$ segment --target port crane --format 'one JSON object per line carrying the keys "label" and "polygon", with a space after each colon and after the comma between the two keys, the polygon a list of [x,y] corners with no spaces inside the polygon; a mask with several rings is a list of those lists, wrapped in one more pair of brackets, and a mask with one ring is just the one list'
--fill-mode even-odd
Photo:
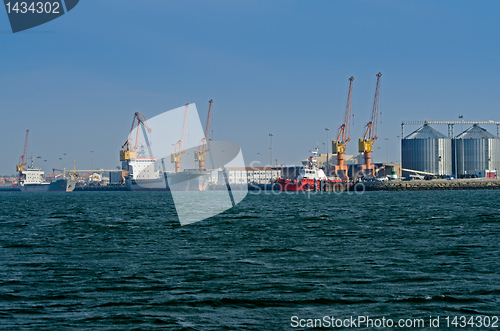
{"label": "port crane", "polygon": [[212,106],[213,100],[210,100],[209,103],[210,103],[209,108],[207,121],[205,130],[205,134],[204,138],[201,139],[199,147],[197,152],[195,152],[195,161],[200,163],[199,164],[199,169],[205,170],[206,168],[205,163],[207,152],[211,151],[210,150],[209,142],[210,140],[211,116],[212,110]]}
{"label": "port crane", "polygon": [[363,174],[370,174],[375,177],[375,167],[372,161],[372,154],[374,141],[378,139],[377,132],[378,115],[379,99],[380,77],[383,75],[379,72],[376,76],[377,76],[377,80],[372,113],[370,122],[365,125],[364,136],[362,139],[359,139],[358,148],[359,152],[364,154],[364,163],[361,167]]}
{"label": "port crane", "polygon": [[175,169],[174,173],[177,173],[181,171],[180,166],[181,160],[182,162],[182,157],[185,152],[184,146],[185,138],[187,123],[187,117],[189,104],[186,104],[182,133],[181,138],[179,141],[177,141],[174,153],[171,154],[171,162],[175,164]]}
{"label": "port crane", "polygon": [[76,180],[78,176],[78,174],[76,170],[76,164],[75,160],[73,160],[74,164],[73,171],[64,169],[59,169],[53,168],[53,174],[55,174],[55,171],[58,171],[64,174],[63,175],[65,178],[66,173],[71,174],[69,175],[73,178],[72,179]]}
{"label": "port crane", "polygon": [[[120,151],[120,161],[127,161],[136,158],[139,145],[139,132],[140,134],[139,126],[141,126],[148,150],[151,158],[154,156],[152,152],[147,134],[152,132],[152,129],[149,127],[145,116],[137,112],[135,112],[132,125],[128,139],[122,147],[123,150]],[[135,142],[135,145],[133,145],[132,138],[132,134],[137,120],[137,130]]]}
{"label": "port crane", "polygon": [[335,174],[342,178],[342,180],[347,181],[349,180],[348,175],[348,167],[344,163],[344,155],[346,151],[347,144],[350,140],[350,121],[351,117],[352,97],[352,90],[354,77],[349,77],[349,88],[346,109],[344,123],[339,127],[338,132],[337,140],[332,142],[332,153],[337,154],[337,164],[334,168]]}
{"label": "port crane", "polygon": [[28,139],[29,130],[30,129],[26,130],[26,137],[25,141],[24,152],[22,156],[20,158],[19,163],[20,164],[16,165],[16,171],[19,172],[20,177],[22,176],[21,172],[23,171],[25,166],[27,165],[27,161],[26,157],[27,153]]}

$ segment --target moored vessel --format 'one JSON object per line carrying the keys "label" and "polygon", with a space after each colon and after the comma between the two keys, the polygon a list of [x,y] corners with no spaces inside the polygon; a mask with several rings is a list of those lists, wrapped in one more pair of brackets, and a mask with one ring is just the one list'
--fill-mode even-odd
{"label": "moored vessel", "polygon": [[316,191],[321,190],[321,185],[328,183],[338,183],[342,182],[340,178],[336,177],[327,177],[323,170],[317,167],[317,159],[318,149],[311,151],[313,155],[309,157],[307,164],[300,168],[300,174],[287,178],[278,178],[275,182],[281,191]]}
{"label": "moored vessel", "polygon": [[208,183],[211,173],[211,171],[204,169],[186,169],[179,172],[175,172],[169,173],[165,172],[165,179],[167,187],[171,191],[204,191],[207,189]]}
{"label": "moored vessel", "polygon": [[35,168],[33,165],[33,157],[31,167],[21,170],[20,175],[18,186],[21,192],[42,192],[53,191],[70,192],[74,190],[76,185],[76,181],[72,179],[68,178],[61,178],[49,183],[44,178],[44,172],[39,168]]}
{"label": "moored vessel", "polygon": [[157,169],[156,164],[157,158],[134,158],[127,160],[126,165],[129,173],[125,179],[127,189],[133,191],[156,191],[167,190],[165,180],[161,170]]}

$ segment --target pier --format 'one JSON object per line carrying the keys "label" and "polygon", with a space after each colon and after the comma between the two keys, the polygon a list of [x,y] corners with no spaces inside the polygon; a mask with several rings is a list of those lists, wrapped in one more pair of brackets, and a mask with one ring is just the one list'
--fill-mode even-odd
{"label": "pier", "polygon": [[489,189],[500,189],[500,179],[474,178],[476,179],[466,179],[450,180],[444,179],[426,180],[422,180],[400,181],[400,180],[381,182],[370,182],[364,183],[366,191],[404,191],[427,190],[466,190]]}

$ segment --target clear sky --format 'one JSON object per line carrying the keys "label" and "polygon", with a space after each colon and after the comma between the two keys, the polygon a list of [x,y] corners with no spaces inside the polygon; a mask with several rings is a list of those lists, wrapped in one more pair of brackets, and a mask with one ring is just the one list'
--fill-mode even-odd
{"label": "clear sky", "polygon": [[[119,149],[126,140],[134,112],[138,111],[149,118],[187,103],[196,103],[203,125],[206,120],[209,99],[213,99],[213,121],[214,139],[233,141],[241,145],[247,164],[254,160],[269,163],[270,133],[273,133],[273,154],[280,164],[299,164],[319,142],[322,152],[328,126],[332,139],[344,117],[349,77],[354,76],[352,140],[348,147],[347,154],[357,153],[357,142],[371,113],[377,73],[382,72],[380,98],[381,121],[374,156],[375,161],[398,161],[398,138],[401,120],[457,120],[460,114],[467,120],[500,120],[498,109],[500,102],[499,19],[500,1],[360,1],[223,0],[219,1],[161,0],[82,0],[72,11],[53,21],[27,31],[12,34],[5,9],[0,9],[0,106],[1,116],[0,175],[13,174],[24,146],[25,130],[30,129],[29,151],[34,157],[41,156],[45,172],[63,165],[59,158],[64,156],[67,167],[75,158],[78,170],[93,167],[114,168],[119,164]],[[407,134],[418,127],[405,127]],[[434,127],[446,134],[447,127]],[[496,134],[495,126],[485,128]]]}

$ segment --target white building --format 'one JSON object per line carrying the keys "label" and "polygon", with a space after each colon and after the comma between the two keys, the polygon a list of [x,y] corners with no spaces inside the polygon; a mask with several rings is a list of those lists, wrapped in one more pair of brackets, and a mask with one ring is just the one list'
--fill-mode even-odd
{"label": "white building", "polygon": [[[227,167],[228,174],[228,178],[229,184],[249,184],[253,183],[258,184],[269,184],[273,180],[277,179],[280,175],[280,168],[274,167]],[[219,170],[217,184],[220,185],[224,185],[226,184],[223,172]]]}

